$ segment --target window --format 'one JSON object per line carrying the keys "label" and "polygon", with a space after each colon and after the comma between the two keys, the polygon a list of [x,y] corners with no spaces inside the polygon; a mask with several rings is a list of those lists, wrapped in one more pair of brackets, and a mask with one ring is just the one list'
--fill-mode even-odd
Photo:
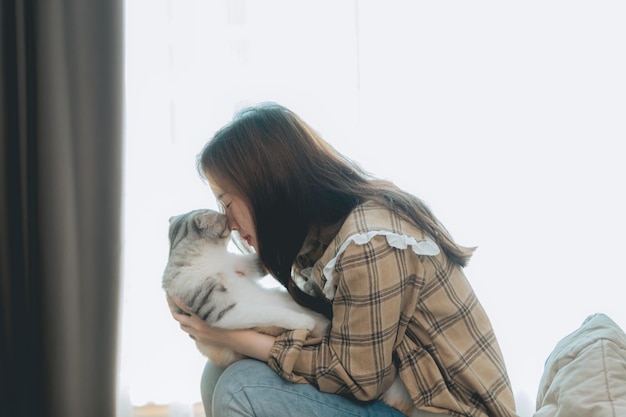
{"label": "window", "polygon": [[170,415],[192,415],[200,399],[199,384],[204,360],[169,315],[160,282],[168,251],[167,220],[172,215],[200,207],[215,208],[215,200],[195,170],[195,156],[214,131],[229,120],[236,109],[260,101],[275,101],[292,108],[336,147],[378,176],[388,178],[426,200],[460,244],[479,247],[466,272],[491,318],[503,350],[522,416],[530,415],[544,361],[558,340],[576,328],[587,315],[600,310],[626,326],[626,316],[617,283],[626,235],[623,150],[626,81],[626,64],[623,54],[624,27],[610,7],[535,2],[513,5],[351,1],[223,1],[126,0],[126,131],[124,269],[120,375],[122,416],[132,406],[170,405]]}

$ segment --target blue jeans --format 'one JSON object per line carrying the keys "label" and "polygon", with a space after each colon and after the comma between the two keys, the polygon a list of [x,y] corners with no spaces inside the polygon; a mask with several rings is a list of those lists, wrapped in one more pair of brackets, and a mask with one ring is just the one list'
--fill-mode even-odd
{"label": "blue jeans", "polygon": [[366,404],[356,402],[339,395],[321,392],[312,385],[292,383],[282,379],[265,363],[250,359],[236,362],[225,369],[216,366],[208,362],[203,373],[201,384],[202,399],[207,417],[240,416],[275,417],[285,416],[328,417],[350,416],[403,417],[403,414],[379,401]]}
{"label": "blue jeans", "polygon": [[[350,400],[339,395],[322,392],[310,384],[295,384],[284,380],[266,364],[252,359],[245,359],[234,363],[225,369],[208,362],[204,369],[201,382],[202,400],[207,417],[240,416],[275,417],[289,416],[320,417],[360,416],[393,417],[403,417],[402,413],[379,401],[365,404]],[[419,417],[446,417],[445,415],[420,412]]]}

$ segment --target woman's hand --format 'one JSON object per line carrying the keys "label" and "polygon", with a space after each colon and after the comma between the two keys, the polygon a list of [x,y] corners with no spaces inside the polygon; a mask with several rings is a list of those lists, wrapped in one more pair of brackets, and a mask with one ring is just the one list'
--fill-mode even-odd
{"label": "woman's hand", "polygon": [[219,346],[223,346],[223,337],[219,334],[224,331],[224,329],[214,328],[209,326],[196,314],[185,305],[182,302],[179,298],[167,295],[167,301],[173,318],[180,323],[180,327],[184,332],[188,333],[191,338],[203,344],[210,344]]}
{"label": "woman's hand", "polygon": [[[188,334],[192,339],[201,344],[205,344],[229,348],[241,354],[267,362],[269,358],[269,352],[275,340],[275,337],[259,333],[253,330],[247,330],[243,329],[231,330],[208,326],[198,315],[193,312],[178,298],[167,295],[167,301],[173,318],[180,323],[181,329]],[[179,309],[185,312],[180,314]]]}

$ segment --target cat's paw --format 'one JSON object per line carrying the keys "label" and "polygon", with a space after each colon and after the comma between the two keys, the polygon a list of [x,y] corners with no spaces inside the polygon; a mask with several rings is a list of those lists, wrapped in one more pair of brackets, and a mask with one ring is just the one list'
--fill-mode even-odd
{"label": "cat's paw", "polygon": [[300,321],[301,325],[299,328],[301,329],[312,330],[315,328],[316,324],[315,320],[312,318],[307,316],[303,316]]}
{"label": "cat's paw", "polygon": [[318,313],[313,313],[313,317],[315,321],[315,325],[311,332],[311,336],[316,337],[321,337],[325,336],[328,332],[331,322],[330,320],[323,315]]}
{"label": "cat's paw", "polygon": [[320,322],[318,321],[310,333],[312,337],[322,337],[326,335],[328,331],[329,326],[330,322]]}
{"label": "cat's paw", "polygon": [[314,337],[321,337],[326,334],[330,325],[330,321],[324,316],[320,314],[312,312],[304,313],[295,313],[288,315],[288,319],[290,322],[290,326],[286,328],[295,329],[302,329],[309,330],[311,335]]}
{"label": "cat's paw", "polygon": [[315,320],[311,317],[304,314],[294,313],[287,316],[283,317],[283,323],[280,325],[283,327],[290,330],[297,330],[301,329],[306,330],[313,330],[316,324]]}

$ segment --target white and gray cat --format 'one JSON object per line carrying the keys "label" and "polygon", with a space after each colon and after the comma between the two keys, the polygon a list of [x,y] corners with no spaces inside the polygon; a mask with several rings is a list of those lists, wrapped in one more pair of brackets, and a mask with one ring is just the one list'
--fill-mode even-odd
{"label": "white and gray cat", "polygon": [[[199,209],[170,218],[169,232],[170,250],[168,261],[162,279],[162,287],[170,295],[177,297],[210,326],[231,329],[255,329],[266,334],[277,335],[287,330],[308,329],[315,336],[324,336],[330,324],[327,318],[296,303],[287,292],[281,289],[270,289],[262,287],[257,280],[265,274],[257,254],[242,255],[227,251],[230,234],[226,216],[213,210]],[[381,400],[410,416],[414,408],[402,381],[397,377],[390,389],[382,395]],[[212,363],[225,367],[244,356],[225,348],[195,342],[198,348]]]}
{"label": "white and gray cat", "polygon": [[[170,252],[168,262],[163,275],[162,286],[169,295],[175,296],[211,326],[229,329],[244,329],[253,328],[265,333],[277,335],[288,329],[308,329],[318,336],[324,335],[330,322],[324,317],[297,304],[285,290],[263,288],[257,280],[265,275],[257,254],[242,255],[227,251],[230,234],[226,216],[213,210],[195,210],[190,212],[170,218],[169,236],[170,242]],[[214,363],[220,366],[225,366],[244,357],[228,349],[204,345],[196,342],[198,349]]]}

